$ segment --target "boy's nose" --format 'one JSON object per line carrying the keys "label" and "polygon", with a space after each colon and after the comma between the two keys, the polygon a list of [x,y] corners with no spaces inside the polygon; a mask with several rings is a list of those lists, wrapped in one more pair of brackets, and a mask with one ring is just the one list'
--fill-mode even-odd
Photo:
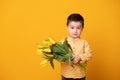
{"label": "boy's nose", "polygon": [[77,29],[74,29],[74,32],[77,32]]}

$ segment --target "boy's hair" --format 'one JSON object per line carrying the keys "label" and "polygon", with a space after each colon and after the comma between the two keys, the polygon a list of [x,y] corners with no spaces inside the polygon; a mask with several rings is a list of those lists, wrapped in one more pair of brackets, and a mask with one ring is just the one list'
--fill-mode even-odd
{"label": "boy's hair", "polygon": [[79,14],[74,13],[74,14],[69,15],[67,19],[67,27],[68,25],[71,21],[77,21],[82,23],[82,28],[84,28],[84,18]]}

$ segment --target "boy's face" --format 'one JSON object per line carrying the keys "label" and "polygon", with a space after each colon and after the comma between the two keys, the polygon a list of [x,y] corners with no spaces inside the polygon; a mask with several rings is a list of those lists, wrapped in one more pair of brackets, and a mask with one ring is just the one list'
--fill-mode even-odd
{"label": "boy's face", "polygon": [[73,21],[69,22],[69,23],[67,27],[68,33],[69,31],[69,36],[73,38],[79,38],[82,31],[82,23],[78,21]]}

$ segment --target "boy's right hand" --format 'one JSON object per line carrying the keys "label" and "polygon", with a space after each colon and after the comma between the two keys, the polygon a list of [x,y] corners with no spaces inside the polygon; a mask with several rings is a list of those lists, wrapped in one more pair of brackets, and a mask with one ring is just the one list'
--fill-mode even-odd
{"label": "boy's right hand", "polygon": [[81,59],[79,55],[71,55],[73,56],[72,63],[74,64],[78,63]]}

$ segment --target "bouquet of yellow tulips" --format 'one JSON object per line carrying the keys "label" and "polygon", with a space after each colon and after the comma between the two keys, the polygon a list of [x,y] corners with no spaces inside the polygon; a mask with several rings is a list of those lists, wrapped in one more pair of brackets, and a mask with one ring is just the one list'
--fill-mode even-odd
{"label": "bouquet of yellow tulips", "polygon": [[53,69],[54,67],[53,59],[54,60],[55,59],[61,62],[67,60],[68,64],[72,66],[72,62],[71,61],[72,59],[71,48],[67,41],[67,39],[64,39],[66,40],[62,43],[63,42],[58,42],[56,43],[54,39],[50,38],[49,38],[44,41],[43,42],[47,45],[45,46],[38,45],[38,52],[42,53],[44,56],[45,60],[39,64],[41,64],[41,65],[49,61]]}
{"label": "bouquet of yellow tulips", "polygon": [[[72,61],[72,50],[70,45],[68,44],[67,39],[66,37],[63,43],[61,42],[54,42],[56,41],[52,38],[49,38],[43,41],[43,43],[47,45],[43,46],[42,47],[39,43],[38,45],[38,52],[42,53],[44,58],[46,59],[44,60],[39,64],[41,65],[47,63],[49,61],[52,67],[53,69],[54,67],[54,65],[53,60],[56,59],[58,61],[62,62],[67,61],[70,66],[73,66]],[[81,67],[86,67],[82,64],[78,63]]]}

